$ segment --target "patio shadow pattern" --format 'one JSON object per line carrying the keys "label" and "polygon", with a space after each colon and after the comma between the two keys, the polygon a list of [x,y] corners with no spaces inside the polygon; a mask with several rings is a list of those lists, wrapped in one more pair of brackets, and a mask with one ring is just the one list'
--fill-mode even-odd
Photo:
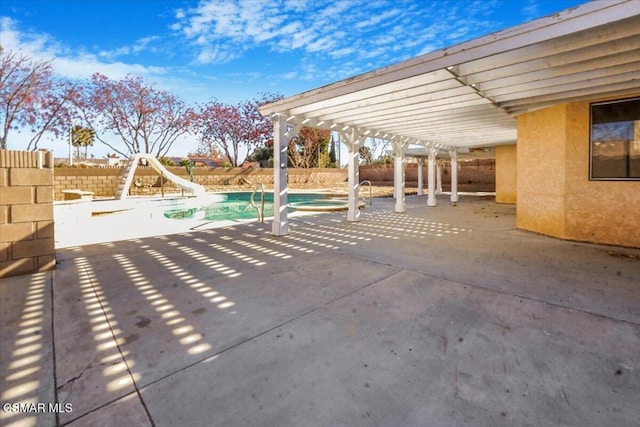
{"label": "patio shadow pattern", "polygon": [[[72,403],[73,411],[54,414],[1,414],[7,423],[29,418],[43,425],[95,425],[106,421],[140,425],[370,425],[374,424],[445,425],[467,422],[477,425],[606,425],[631,425],[640,415],[636,400],[640,389],[640,271],[636,251],[560,241],[515,230],[514,208],[475,198],[429,210],[418,196],[407,198],[408,213],[393,213],[393,200],[377,199],[357,223],[347,223],[341,213],[293,217],[289,237],[272,237],[268,224],[253,223],[179,234],[61,249],[57,271],[32,276],[20,296],[3,287],[3,306],[11,297],[18,317],[3,309],[2,400]],[[28,332],[41,327],[43,334]]]}

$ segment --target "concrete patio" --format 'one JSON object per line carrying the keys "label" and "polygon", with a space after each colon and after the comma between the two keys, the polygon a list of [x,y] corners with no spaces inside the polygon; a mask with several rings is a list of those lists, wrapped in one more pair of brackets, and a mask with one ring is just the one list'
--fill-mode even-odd
{"label": "concrete patio", "polygon": [[[60,249],[57,271],[2,280],[0,288],[1,425],[140,426],[443,426],[462,425],[485,426],[637,426],[640,419],[640,250],[563,241],[516,230],[514,205],[497,205],[491,199],[463,196],[455,207],[442,197],[437,208],[426,208],[426,197],[409,196],[405,214],[393,213],[393,199],[375,199],[358,223],[347,223],[341,213],[291,218],[291,235],[277,238],[270,235],[270,224],[251,223],[187,233]],[[72,404],[56,413],[13,413],[16,402]]]}

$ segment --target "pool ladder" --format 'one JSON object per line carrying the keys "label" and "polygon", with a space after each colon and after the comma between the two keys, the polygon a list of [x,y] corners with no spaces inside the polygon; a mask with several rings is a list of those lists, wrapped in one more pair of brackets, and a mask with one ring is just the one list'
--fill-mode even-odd
{"label": "pool ladder", "polygon": [[[264,224],[264,202],[265,188],[264,184],[260,183],[255,187],[252,193],[250,199],[250,205],[257,210],[258,216],[258,221]],[[255,196],[258,191],[260,191],[260,206],[256,205],[255,200]]]}
{"label": "pool ladder", "polygon": [[367,203],[370,207],[372,204],[372,185],[371,181],[367,180],[362,180],[364,181],[360,182],[359,186],[361,186],[365,184],[368,184],[369,188],[369,194],[368,203],[367,202],[367,198],[365,197],[358,198],[361,199],[365,204],[366,205]]}

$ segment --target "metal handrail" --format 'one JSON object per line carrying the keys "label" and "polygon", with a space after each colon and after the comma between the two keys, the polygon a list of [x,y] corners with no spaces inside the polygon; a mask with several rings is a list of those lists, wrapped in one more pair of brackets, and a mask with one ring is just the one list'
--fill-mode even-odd
{"label": "metal handrail", "polygon": [[[264,201],[265,187],[263,183],[259,183],[255,188],[252,193],[250,199],[250,205],[257,210],[258,214],[258,221],[264,224]],[[261,193],[260,206],[257,206],[255,203],[254,196],[259,189]]]}
{"label": "metal handrail", "polygon": [[[369,188],[369,206],[373,205],[372,204],[372,185],[371,181],[367,180],[362,180],[364,181],[360,182],[359,186],[361,186],[364,184],[368,184]],[[363,197],[366,205],[367,200],[366,197]]]}

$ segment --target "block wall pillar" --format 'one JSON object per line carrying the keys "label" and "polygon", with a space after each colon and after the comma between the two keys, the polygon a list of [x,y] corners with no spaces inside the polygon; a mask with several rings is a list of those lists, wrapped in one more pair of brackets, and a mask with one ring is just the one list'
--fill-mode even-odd
{"label": "block wall pillar", "polygon": [[55,268],[54,228],[53,215],[53,160],[52,153],[47,151],[27,152],[8,150],[0,150],[0,278],[51,270]]}
{"label": "block wall pillar", "polygon": [[505,145],[496,147],[496,203],[515,204],[517,201],[517,150],[516,145]]}

